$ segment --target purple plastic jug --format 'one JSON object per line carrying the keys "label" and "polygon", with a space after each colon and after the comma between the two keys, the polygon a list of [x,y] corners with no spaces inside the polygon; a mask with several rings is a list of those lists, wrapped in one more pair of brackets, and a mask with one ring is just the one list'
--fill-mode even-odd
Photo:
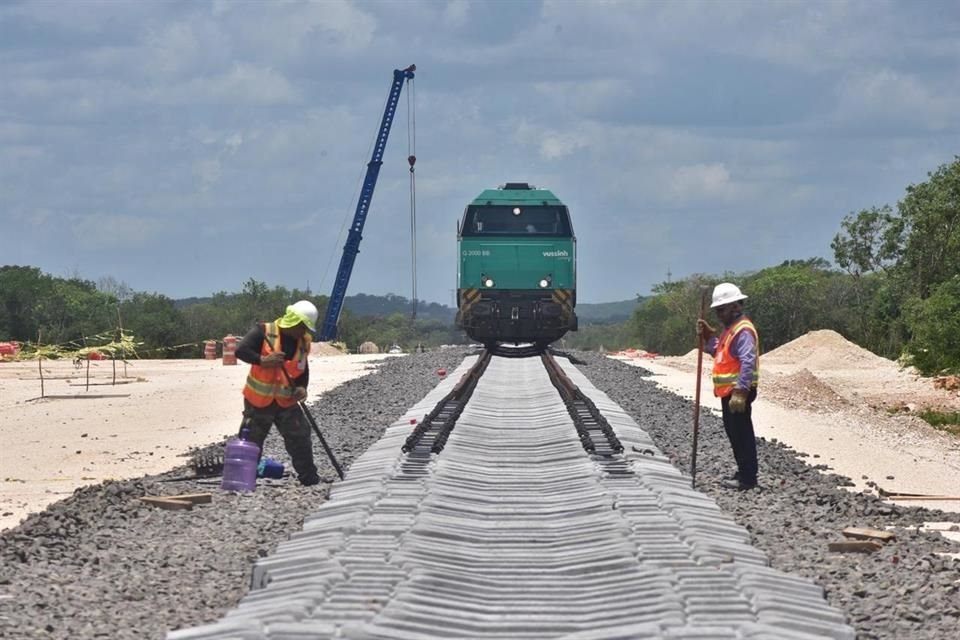
{"label": "purple plastic jug", "polygon": [[231,491],[248,492],[254,490],[256,486],[258,463],[260,455],[260,449],[257,444],[248,440],[249,430],[242,429],[238,438],[231,439],[225,446],[223,475],[220,489]]}

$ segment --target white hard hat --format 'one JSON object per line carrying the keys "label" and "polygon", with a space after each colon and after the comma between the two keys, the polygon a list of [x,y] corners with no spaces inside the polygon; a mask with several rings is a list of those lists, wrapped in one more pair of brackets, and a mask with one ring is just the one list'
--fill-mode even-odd
{"label": "white hard hat", "polygon": [[725,282],[719,284],[714,288],[713,292],[711,308],[714,308],[735,302],[743,300],[747,298],[735,284]]}
{"label": "white hard hat", "polygon": [[315,331],[316,322],[318,317],[318,311],[315,305],[311,302],[307,300],[300,300],[287,308],[296,313],[311,332]]}

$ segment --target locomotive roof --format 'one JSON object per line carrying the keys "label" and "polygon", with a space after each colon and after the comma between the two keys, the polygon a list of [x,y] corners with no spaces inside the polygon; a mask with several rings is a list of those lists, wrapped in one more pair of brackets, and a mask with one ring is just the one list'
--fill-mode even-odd
{"label": "locomotive roof", "polygon": [[475,205],[491,204],[496,205],[525,204],[527,205],[534,204],[562,205],[562,203],[551,191],[543,189],[486,189],[470,204]]}

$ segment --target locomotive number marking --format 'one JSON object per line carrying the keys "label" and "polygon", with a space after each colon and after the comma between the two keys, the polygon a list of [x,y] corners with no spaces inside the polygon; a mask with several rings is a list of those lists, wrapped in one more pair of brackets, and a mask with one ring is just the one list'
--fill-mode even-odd
{"label": "locomotive number marking", "polygon": [[463,250],[462,255],[466,257],[487,257],[491,255],[489,250]]}

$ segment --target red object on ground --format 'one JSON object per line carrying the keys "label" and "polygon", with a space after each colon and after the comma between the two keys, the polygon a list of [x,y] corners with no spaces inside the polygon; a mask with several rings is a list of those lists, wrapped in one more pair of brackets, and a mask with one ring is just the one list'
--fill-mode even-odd
{"label": "red object on ground", "polygon": [[99,352],[93,351],[92,351],[88,353],[88,359],[91,360],[104,360],[104,355]]}
{"label": "red object on ground", "polygon": [[18,343],[14,342],[0,342],[0,355],[15,355],[19,352],[19,347]]}
{"label": "red object on ground", "polygon": [[441,377],[444,377],[447,373],[446,369],[444,368],[441,368],[437,369],[437,375]]}
{"label": "red object on ground", "polygon": [[211,360],[216,360],[216,341],[212,340],[208,340],[204,342],[204,359]]}

